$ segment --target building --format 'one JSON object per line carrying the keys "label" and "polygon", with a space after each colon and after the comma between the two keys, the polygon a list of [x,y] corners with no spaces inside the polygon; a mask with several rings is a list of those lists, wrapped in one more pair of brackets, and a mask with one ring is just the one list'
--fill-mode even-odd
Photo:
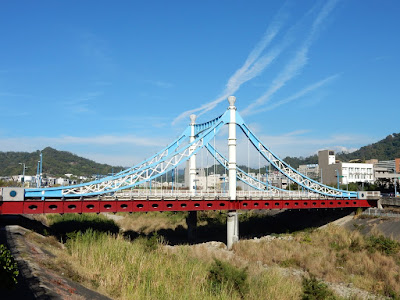
{"label": "building", "polygon": [[400,181],[400,158],[396,158],[395,160],[383,161],[378,161],[374,162],[374,174],[375,180],[380,182],[382,185],[382,183],[386,184],[387,188],[390,184],[393,184],[399,181]]}
{"label": "building", "polygon": [[363,163],[341,162],[336,160],[335,152],[332,150],[323,150],[318,152],[318,162],[320,170],[320,174],[322,179],[322,183],[327,184],[334,184],[338,182],[341,184],[356,183],[356,182],[371,183],[375,182],[374,173],[374,165],[371,163]]}
{"label": "building", "polygon": [[308,164],[306,165],[300,165],[297,170],[302,174],[314,180],[320,181],[320,169],[318,164]]}

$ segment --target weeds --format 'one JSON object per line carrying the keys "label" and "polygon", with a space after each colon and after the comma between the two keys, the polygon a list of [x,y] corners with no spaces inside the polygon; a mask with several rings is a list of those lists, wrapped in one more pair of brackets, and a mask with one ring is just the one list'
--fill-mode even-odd
{"label": "weeds", "polygon": [[211,284],[212,288],[216,294],[219,294],[220,290],[225,287],[229,290],[238,292],[243,299],[249,290],[249,285],[247,280],[247,276],[246,269],[240,269],[236,268],[228,263],[214,258],[214,262],[211,266],[208,277]]}
{"label": "weeds", "polygon": [[389,238],[387,238],[382,235],[376,236],[377,235],[372,235],[367,238],[367,249],[371,252],[375,252],[373,251],[377,250],[384,254],[388,255],[392,255],[398,253],[400,248],[400,243],[393,240]]}
{"label": "weeds", "polygon": [[400,294],[400,287],[397,274],[400,274],[400,247],[398,242],[378,235],[367,237],[362,236],[359,231],[348,231],[343,228],[335,226],[328,226],[321,230],[297,232],[291,241],[275,239],[267,242],[253,243],[249,241],[241,241],[234,245],[235,254],[244,260],[255,262],[259,261],[263,264],[272,265],[278,265],[284,267],[296,267],[308,271],[325,280],[332,282],[351,282],[356,287],[377,293],[386,294],[391,290],[395,293]]}
{"label": "weeds", "polygon": [[8,250],[6,246],[2,244],[0,244],[0,287],[3,288],[10,289],[14,289],[16,284],[18,283],[17,280],[17,276],[19,275],[19,271],[16,263],[12,255],[11,254],[10,250]]}
{"label": "weeds", "polygon": [[326,284],[319,280],[313,275],[310,275],[310,278],[303,277],[303,283],[302,281],[303,288],[303,292],[302,299],[305,300],[332,300],[336,299],[336,298],[333,293],[328,287]]}

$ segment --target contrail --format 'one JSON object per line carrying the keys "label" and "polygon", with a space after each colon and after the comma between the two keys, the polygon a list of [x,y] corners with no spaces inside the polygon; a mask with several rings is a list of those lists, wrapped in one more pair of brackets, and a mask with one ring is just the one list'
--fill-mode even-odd
{"label": "contrail", "polygon": [[302,68],[307,64],[308,58],[308,52],[313,42],[316,38],[320,30],[321,23],[327,18],[329,14],[335,7],[338,0],[329,0],[323,7],[320,12],[315,19],[313,23],[309,34],[305,40],[296,53],[293,59],[288,63],[280,74],[275,78],[270,87],[264,94],[252,103],[240,113],[243,115],[247,115],[252,114],[259,112],[258,107],[264,104],[270,100],[271,96],[277,92],[281,88],[290,80],[297,75],[298,75]]}
{"label": "contrail", "polygon": [[287,98],[277,102],[269,106],[262,109],[257,109],[257,113],[260,112],[268,111],[272,110],[281,105],[286,104],[304,96],[309,93],[334,80],[338,77],[339,77],[339,73],[326,78],[306,87],[295,94]]}
{"label": "contrail", "polygon": [[173,120],[172,124],[176,123],[182,119],[187,117],[191,114],[201,111],[200,115],[214,108],[219,103],[225,100],[230,95],[234,94],[240,87],[244,83],[261,74],[264,70],[283,50],[287,46],[288,42],[287,40],[278,47],[274,48],[268,53],[260,57],[262,53],[270,44],[279,32],[285,21],[288,17],[287,13],[283,13],[281,8],[274,20],[268,27],[262,39],[261,39],[250,53],[242,67],[237,70],[230,78],[227,83],[224,90],[218,98],[199,107],[191,110],[185,111]]}

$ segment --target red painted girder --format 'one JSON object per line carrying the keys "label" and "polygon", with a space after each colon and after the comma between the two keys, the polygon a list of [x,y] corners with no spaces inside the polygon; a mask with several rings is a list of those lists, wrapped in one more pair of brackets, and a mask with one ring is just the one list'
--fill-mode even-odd
{"label": "red painted girder", "polygon": [[361,207],[365,208],[377,206],[377,200],[351,199],[326,199],[278,200],[258,200],[254,199],[248,200],[237,200],[233,201],[229,200],[94,200],[36,200],[14,201],[6,201],[0,202],[0,215],[15,214],[72,213],[89,213],[112,212],[130,212],[169,211],[190,211],[213,210],[241,210],[264,209],[295,209],[338,208]]}

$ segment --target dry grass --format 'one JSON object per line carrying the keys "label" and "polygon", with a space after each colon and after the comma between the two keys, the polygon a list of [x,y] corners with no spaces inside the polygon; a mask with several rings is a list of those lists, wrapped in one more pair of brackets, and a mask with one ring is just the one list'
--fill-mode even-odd
{"label": "dry grass", "polygon": [[372,252],[367,239],[356,231],[351,232],[333,225],[320,230],[309,232],[302,232],[295,234],[293,240],[280,240],[276,239],[268,242],[255,243],[251,241],[242,241],[233,246],[235,253],[244,260],[253,261],[260,261],[264,264],[300,268],[328,281],[333,282],[345,282],[352,283],[357,287],[377,293],[388,295],[392,291],[400,293],[399,275],[400,271],[400,254],[387,255],[377,251]]}
{"label": "dry grass", "polygon": [[[195,257],[191,252],[191,248],[187,246],[176,247],[174,251],[163,251],[163,246],[150,252],[145,238],[140,238],[131,243],[120,236],[115,236],[89,231],[79,235],[65,243],[69,253],[64,252],[58,256],[58,263],[60,264],[68,262],[75,273],[78,273],[82,282],[108,295],[114,299],[241,299],[240,295],[235,291],[223,288],[216,294],[211,288],[208,276],[212,257],[205,251],[202,258]],[[285,278],[275,270],[266,270],[255,267],[248,269],[250,290],[245,299],[259,299],[264,297],[268,299],[299,299],[301,292],[301,284],[298,280]]]}
{"label": "dry grass", "polygon": [[170,229],[175,230],[179,225],[187,229],[186,220],[187,213],[155,212],[151,212],[147,213],[120,213],[117,215],[123,217],[116,221],[120,227],[127,231],[130,230],[147,235],[153,232],[156,232],[163,229]]}
{"label": "dry grass", "polygon": [[246,295],[245,299],[270,299],[285,300],[300,299],[302,292],[301,278],[282,273],[280,268],[275,267],[265,268],[258,263],[253,261],[251,262],[245,261],[236,256],[233,252],[224,249],[217,243],[211,247],[207,244],[203,244],[192,246],[186,246],[174,247],[174,252],[178,251],[181,253],[185,253],[186,256],[193,258],[209,265],[216,259],[226,261],[239,268],[246,268],[249,277],[250,285],[250,289],[249,294]]}

